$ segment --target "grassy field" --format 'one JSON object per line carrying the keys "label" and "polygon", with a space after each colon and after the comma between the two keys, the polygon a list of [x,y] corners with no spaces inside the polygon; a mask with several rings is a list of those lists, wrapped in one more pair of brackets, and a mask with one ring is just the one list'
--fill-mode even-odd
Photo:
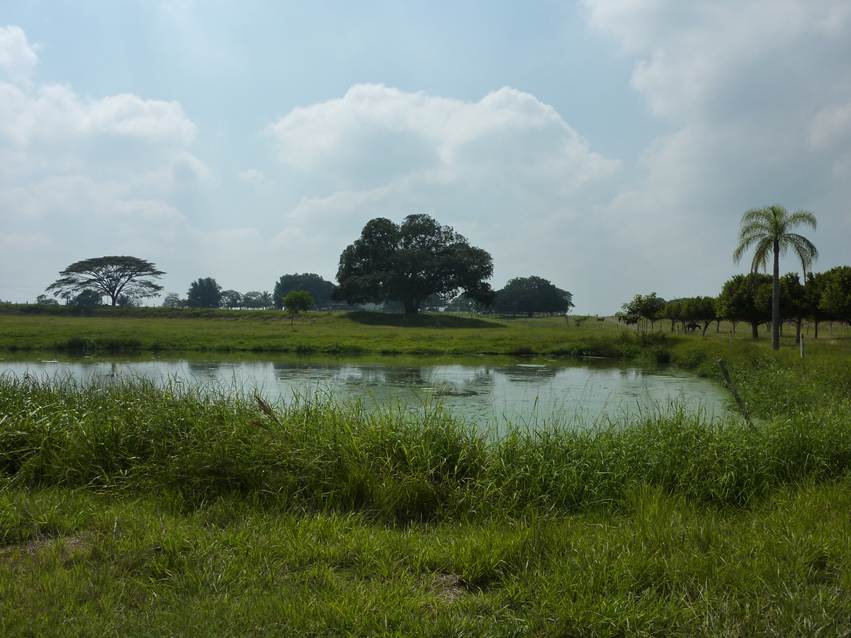
{"label": "grassy field", "polygon": [[[677,339],[669,330],[669,322],[657,322],[657,332],[642,339],[634,328],[624,326],[612,320],[585,319],[578,328],[574,318],[495,319],[429,314],[409,318],[378,313],[310,313],[291,322],[283,313],[273,311],[173,310],[155,308],[125,309],[102,308],[91,316],[76,316],[62,308],[32,315],[14,306],[0,307],[0,352],[53,351],[79,354],[187,351],[230,352],[270,352],[348,354],[423,354],[440,355],[491,354],[589,355],[615,357],[633,357],[653,346]],[[848,336],[848,327],[822,328],[822,341]],[[707,338],[714,340],[729,337],[730,326],[723,324],[720,336],[711,327]],[[741,329],[735,336],[736,340],[750,340],[749,330]]]}
{"label": "grassy field", "polygon": [[71,352],[203,351],[234,352],[284,352],[350,354],[366,353],[379,354],[522,354],[531,352],[568,354],[585,351],[616,356],[635,339],[631,334],[622,339],[616,323],[600,322],[591,328],[588,322],[579,330],[571,330],[564,318],[549,319],[494,321],[448,315],[425,315],[411,318],[373,313],[311,313],[292,322],[281,313],[220,311],[209,317],[163,317],[105,316],[85,317],[42,315],[0,314],[0,350],[53,350]]}
{"label": "grassy field", "polygon": [[[163,389],[138,382],[99,388],[0,378],[0,635],[193,635],[656,636],[851,635],[851,340],[836,334],[809,344],[806,359],[789,345],[778,353],[738,335],[626,337],[616,324],[588,322],[579,330],[547,319],[479,329],[481,345],[503,330],[516,345],[523,336],[543,350],[557,346],[559,331],[625,353],[664,358],[704,375],[717,376],[717,360],[723,357],[754,418],[754,427],[735,417],[715,423],[681,411],[594,430],[517,431],[495,441],[437,411],[422,417],[323,402],[268,406],[249,396],[211,399],[176,386]],[[397,342],[419,348],[426,333],[440,343],[476,328],[372,326],[343,316],[322,317],[300,324],[368,340],[403,332]],[[235,322],[195,318],[173,321],[231,325]],[[145,320],[89,317],[82,322]],[[281,331],[290,324],[268,322]]]}

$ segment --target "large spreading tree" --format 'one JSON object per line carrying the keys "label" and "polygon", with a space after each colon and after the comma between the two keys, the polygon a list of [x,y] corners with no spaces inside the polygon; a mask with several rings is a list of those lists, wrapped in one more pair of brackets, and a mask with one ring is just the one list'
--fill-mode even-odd
{"label": "large spreading tree", "polygon": [[61,277],[45,289],[66,300],[72,299],[84,291],[89,290],[109,297],[112,306],[118,305],[120,298],[139,299],[157,296],[164,287],[154,282],[165,273],[157,269],[153,263],[139,258],[128,256],[105,256],[75,262],[59,273]]}
{"label": "large spreading tree", "polygon": [[791,248],[800,260],[805,280],[807,273],[818,254],[816,247],[809,239],[797,233],[791,232],[796,226],[805,225],[815,229],[817,224],[814,214],[807,211],[799,211],[789,214],[785,208],[779,205],[773,205],[765,208],[748,210],[742,217],[739,235],[739,242],[733,257],[738,263],[748,250],[755,249],[751,267],[752,274],[767,268],[769,257],[773,258],[771,317],[772,329],[772,348],[778,350],[780,343],[780,301],[781,297],[779,261],[780,255]]}
{"label": "large spreading tree", "polygon": [[408,215],[399,226],[387,218],[374,218],[365,225],[359,238],[341,253],[337,278],[339,285],[334,297],[352,303],[397,301],[401,303],[406,314],[416,314],[425,300],[432,295],[452,295],[462,291],[471,299],[485,303],[491,302],[493,292],[487,280],[491,278],[493,270],[492,258],[485,250],[470,245],[467,239],[448,226],[441,225],[428,214]]}

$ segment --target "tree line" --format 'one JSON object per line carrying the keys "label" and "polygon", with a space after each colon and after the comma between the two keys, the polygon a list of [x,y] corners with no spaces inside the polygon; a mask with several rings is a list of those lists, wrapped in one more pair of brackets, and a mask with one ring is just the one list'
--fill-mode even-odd
{"label": "tree line", "polygon": [[[718,297],[698,296],[665,300],[654,293],[638,294],[625,304],[616,316],[619,321],[638,326],[641,330],[654,329],[657,321],[670,321],[670,330],[699,331],[704,335],[714,322],[719,330],[721,321],[730,321],[734,332],[739,323],[749,324],[753,338],[757,338],[759,325],[772,323],[773,276],[761,273],[736,274],[725,282]],[[787,273],[779,278],[781,322],[794,326],[797,343],[805,322],[813,324],[814,336],[818,339],[820,323],[834,321],[851,322],[851,266],[839,266],[823,272],[808,273],[802,282],[798,273]]]}
{"label": "tree line", "polygon": [[[406,314],[414,314],[423,309],[453,309],[523,315],[567,313],[573,305],[573,295],[539,276],[512,278],[502,290],[494,291],[488,282],[493,272],[493,259],[487,251],[471,245],[465,237],[426,214],[413,214],[397,224],[386,218],[376,218],[366,223],[359,238],[343,250],[339,260],[336,285],[313,273],[283,274],[275,284],[273,292],[225,290],[213,277],[203,277],[193,281],[184,298],[175,292],[166,294],[162,306],[174,308],[299,308],[303,310],[357,304],[374,304],[386,309],[397,308]],[[107,296],[112,305],[132,305],[142,299],[158,296],[164,288],[155,281],[165,274],[148,261],[131,256],[108,256],[79,261],[68,266],[47,290],[71,305],[96,306]],[[38,302],[52,302],[41,295]],[[293,297],[293,291],[305,294]]]}

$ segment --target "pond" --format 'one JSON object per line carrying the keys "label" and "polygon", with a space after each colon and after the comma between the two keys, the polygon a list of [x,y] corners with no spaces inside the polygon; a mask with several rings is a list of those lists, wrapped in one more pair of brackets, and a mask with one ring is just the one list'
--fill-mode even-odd
{"label": "pond", "polygon": [[296,397],[311,398],[318,395],[340,402],[359,400],[367,407],[388,407],[414,411],[432,408],[438,403],[454,416],[488,429],[509,423],[532,428],[556,424],[578,428],[681,408],[693,412],[702,411],[709,419],[728,415],[729,399],[722,386],[673,367],[642,367],[609,360],[538,360],[486,357],[458,359],[401,358],[359,359],[276,357],[223,359],[195,355],[168,359],[117,359],[81,358],[61,360],[0,360],[0,374],[30,375],[42,378],[70,378],[83,383],[108,383],[118,379],[143,378],[157,383],[172,382],[228,393],[257,390],[269,399],[290,402]]}

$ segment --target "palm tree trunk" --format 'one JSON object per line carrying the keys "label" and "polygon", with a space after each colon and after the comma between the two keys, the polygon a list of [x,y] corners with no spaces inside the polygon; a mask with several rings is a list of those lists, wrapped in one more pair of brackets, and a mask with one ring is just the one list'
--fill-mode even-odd
{"label": "palm tree trunk", "polygon": [[774,260],[773,265],[772,300],[772,350],[778,350],[780,346],[780,292],[779,269],[779,241],[775,238],[773,245]]}

